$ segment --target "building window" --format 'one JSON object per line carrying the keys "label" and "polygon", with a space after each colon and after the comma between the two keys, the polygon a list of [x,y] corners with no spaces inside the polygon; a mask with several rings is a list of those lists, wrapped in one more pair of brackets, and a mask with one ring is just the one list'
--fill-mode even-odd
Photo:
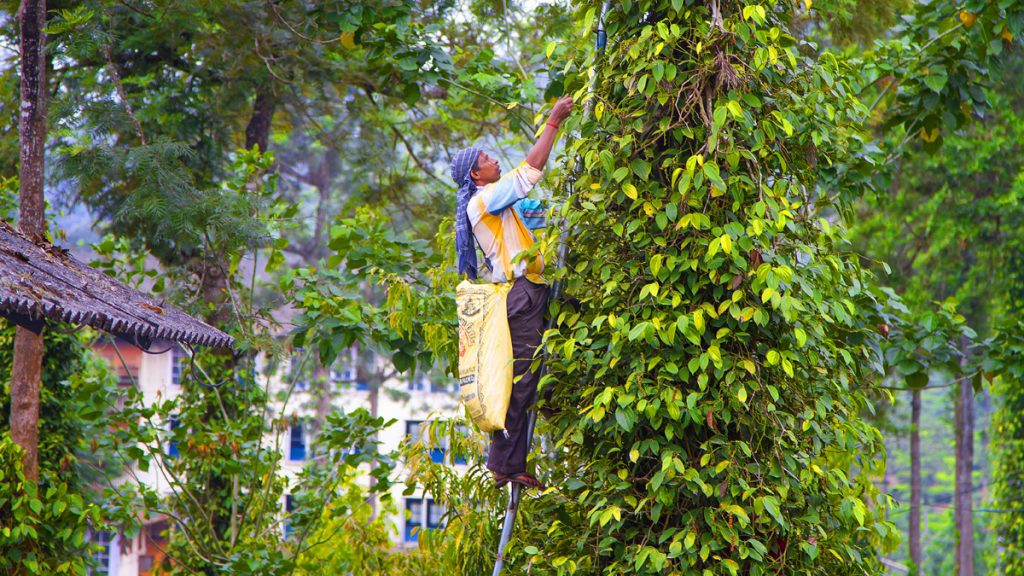
{"label": "building window", "polygon": [[339,369],[332,369],[330,374],[331,380],[335,383],[337,388],[353,387],[355,390],[362,391],[370,390],[368,384],[362,381],[357,381],[357,372],[353,367],[347,366]]}
{"label": "building window", "polygon": [[410,442],[415,442],[420,440],[422,433],[422,421],[408,420],[410,421],[406,421],[406,435],[410,437]]}
{"label": "building window", "polygon": [[301,461],[306,459],[306,441],[304,435],[304,427],[302,423],[297,423],[291,427],[289,459],[293,461]]}
{"label": "building window", "polygon": [[172,458],[179,456],[179,451],[177,441],[175,437],[175,430],[180,427],[180,417],[176,415],[171,415],[169,418],[169,423],[168,427],[169,431],[169,440],[167,448],[167,455]]}
{"label": "building window", "polygon": [[417,442],[421,440],[430,447],[430,454],[432,462],[437,463],[444,463],[445,448],[441,446],[436,447],[429,444],[429,439],[423,439],[423,433],[424,423],[421,421],[406,421],[406,433],[409,437],[411,443]]}
{"label": "building window", "polygon": [[437,529],[443,527],[444,507],[430,499],[412,498],[407,498],[405,503],[406,515],[404,537],[405,542],[417,542],[420,531],[426,529]]}
{"label": "building window", "polygon": [[422,499],[416,499],[408,498],[405,504],[406,511],[405,532],[405,542],[417,542],[419,530],[422,530],[424,508]]}
{"label": "building window", "polygon": [[426,391],[430,385],[429,378],[424,374],[416,375],[409,379],[408,388],[411,391]]}
{"label": "building window", "polygon": [[136,382],[130,374],[126,370],[120,369],[115,372],[118,374],[118,386],[122,388],[127,388],[133,386]]}
{"label": "building window", "polygon": [[330,371],[330,379],[337,387],[341,388],[354,381],[354,369],[347,367],[345,368],[335,368]]}
{"label": "building window", "polygon": [[441,528],[443,525],[444,507],[430,499],[426,501],[427,505],[427,518],[426,525],[428,529],[434,529]]}
{"label": "building window", "polygon": [[181,348],[176,346],[171,349],[171,384],[177,386],[181,384],[182,371],[184,352]]}
{"label": "building window", "polygon": [[294,495],[288,494],[285,498],[285,510],[286,514],[284,522],[284,532],[285,538],[290,538],[294,532],[294,527],[291,522],[291,514],[295,508],[295,504]]}
{"label": "building window", "polygon": [[90,540],[93,545],[93,552],[92,556],[93,566],[86,570],[87,576],[108,576],[111,572],[111,548],[111,533],[107,531],[96,531],[90,533]]}
{"label": "building window", "polygon": [[352,347],[339,354],[338,360],[335,366],[330,373],[331,379],[338,388],[347,388],[352,387],[358,390],[367,390],[370,388],[363,382],[356,382],[357,378],[357,371],[356,367],[358,358],[356,349]]}

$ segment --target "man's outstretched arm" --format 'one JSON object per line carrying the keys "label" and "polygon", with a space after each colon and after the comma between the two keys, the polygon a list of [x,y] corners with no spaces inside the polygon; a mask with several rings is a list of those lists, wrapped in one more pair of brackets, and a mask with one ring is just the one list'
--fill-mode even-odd
{"label": "man's outstretched arm", "polygon": [[543,170],[557,137],[557,129],[550,124],[559,125],[571,112],[574,104],[571,97],[566,96],[559,99],[553,107],[543,131],[536,142],[532,147],[526,157],[526,163],[537,170]]}

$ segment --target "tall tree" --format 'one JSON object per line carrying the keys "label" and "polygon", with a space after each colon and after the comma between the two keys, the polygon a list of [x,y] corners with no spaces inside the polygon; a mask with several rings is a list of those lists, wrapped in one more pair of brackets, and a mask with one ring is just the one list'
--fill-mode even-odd
{"label": "tall tree", "polygon": [[[33,240],[43,240],[45,232],[44,202],[44,163],[47,128],[46,124],[47,108],[46,70],[47,66],[45,25],[46,21],[46,0],[24,0],[19,10],[21,61],[21,99],[19,123],[20,153],[20,200],[19,229]],[[38,431],[42,361],[44,346],[41,326],[35,331],[19,325],[14,342],[14,355],[11,382],[11,434],[13,441],[24,449],[25,477],[31,481],[38,480]]]}
{"label": "tall tree", "polygon": [[911,404],[911,421],[910,440],[911,464],[909,526],[908,543],[911,571],[912,576],[922,576],[921,531],[921,508],[922,504],[921,479],[920,438],[921,414],[921,390],[913,390]]}
{"label": "tall tree", "polygon": [[[568,148],[583,160],[584,170],[575,184],[580,202],[564,204],[572,232],[567,240],[575,257],[564,270],[567,293],[579,298],[579,307],[560,305],[547,339],[554,418],[540,429],[552,440],[537,466],[558,491],[524,505],[520,544],[511,546],[513,560],[545,573],[826,574],[844,570],[879,573],[874,551],[895,544],[895,529],[883,518],[887,507],[871,478],[880,469],[878,432],[861,417],[881,368],[877,314],[888,298],[870,288],[870,278],[845,248],[845,232],[834,223],[833,187],[856,187],[838,169],[861,137],[863,108],[827,56],[819,60],[799,50],[790,32],[797,5],[784,1],[755,5],[729,1],[701,3],[638,1],[617,3],[609,16],[607,62],[577,59],[581,75],[569,85],[579,90],[588,71],[600,68],[593,121],[579,126],[582,136]],[[584,3],[577,12],[579,30],[592,31],[597,9]]]}

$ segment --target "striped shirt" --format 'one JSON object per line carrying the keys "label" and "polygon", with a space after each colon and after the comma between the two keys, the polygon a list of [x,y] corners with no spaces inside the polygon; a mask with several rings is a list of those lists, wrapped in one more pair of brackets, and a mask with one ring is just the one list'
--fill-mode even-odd
{"label": "striped shirt", "polygon": [[492,271],[492,282],[499,283],[526,276],[533,282],[543,282],[541,276],[544,266],[543,259],[540,255],[514,263],[516,256],[532,247],[535,241],[532,233],[523,221],[524,217],[537,227],[535,223],[543,212],[539,202],[528,200],[518,211],[514,205],[525,198],[542,176],[542,172],[524,162],[496,182],[480,188],[467,204],[467,214],[475,236],[490,264]]}

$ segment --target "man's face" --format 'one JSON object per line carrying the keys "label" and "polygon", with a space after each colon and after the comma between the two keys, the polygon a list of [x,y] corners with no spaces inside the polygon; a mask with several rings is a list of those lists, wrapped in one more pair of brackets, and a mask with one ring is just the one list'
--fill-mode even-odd
{"label": "man's face", "polygon": [[477,161],[477,169],[472,171],[471,174],[477,185],[484,185],[496,182],[501,178],[501,171],[497,159],[491,157],[485,152],[481,152]]}

